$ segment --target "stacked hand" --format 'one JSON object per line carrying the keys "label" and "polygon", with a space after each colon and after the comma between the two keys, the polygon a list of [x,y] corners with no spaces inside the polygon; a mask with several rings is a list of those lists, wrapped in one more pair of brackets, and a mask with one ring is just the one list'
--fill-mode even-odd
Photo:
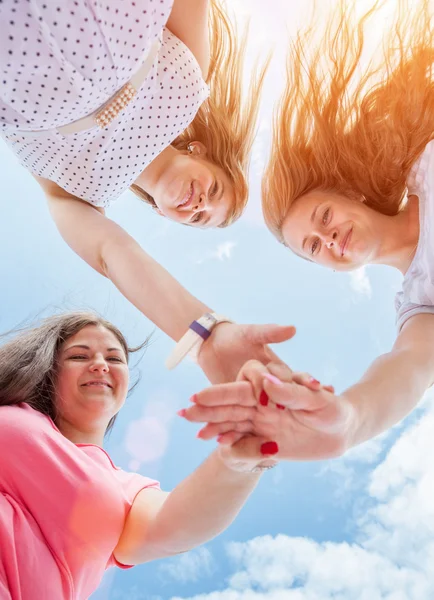
{"label": "stacked hand", "polygon": [[210,337],[202,346],[198,358],[198,362],[208,379],[214,384],[235,381],[240,370],[248,360],[254,359],[264,364],[279,360],[275,353],[269,348],[267,344],[281,343],[290,339],[295,335],[295,328],[291,326],[283,326],[270,324],[260,325],[244,325],[223,322],[217,326]]}
{"label": "stacked hand", "polygon": [[270,454],[270,441],[274,442],[275,459],[309,460],[335,457],[341,455],[347,448],[355,410],[345,396],[336,396],[331,386],[323,386],[309,375],[302,373],[294,373],[283,363],[277,359],[265,366],[257,360],[248,361],[239,373],[236,382],[211,386],[192,397],[193,405],[179,413],[189,421],[207,423],[197,435],[202,439],[216,438],[220,445],[226,447],[228,454],[232,453],[240,459],[259,460]]}

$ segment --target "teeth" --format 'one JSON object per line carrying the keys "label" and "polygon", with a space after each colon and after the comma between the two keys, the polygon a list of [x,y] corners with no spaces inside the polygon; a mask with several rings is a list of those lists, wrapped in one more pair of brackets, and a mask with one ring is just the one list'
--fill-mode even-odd
{"label": "teeth", "polygon": [[193,192],[192,185],[190,185],[189,193],[185,201],[180,204],[179,206],[183,206],[188,203],[191,197]]}

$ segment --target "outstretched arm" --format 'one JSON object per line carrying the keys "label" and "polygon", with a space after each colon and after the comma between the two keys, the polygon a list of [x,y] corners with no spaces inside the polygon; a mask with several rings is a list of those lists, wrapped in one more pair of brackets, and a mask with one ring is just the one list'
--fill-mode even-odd
{"label": "outstretched arm", "polygon": [[[104,211],[70,195],[55,184],[42,180],[42,185],[47,195],[51,213],[62,236],[71,248],[99,273],[109,278],[125,297],[159,328],[177,342],[184,334],[192,322],[211,309],[191,294],[159,264],[142,249],[140,245],[117,224],[106,217]],[[271,325],[242,325],[223,323],[216,327],[209,338],[203,345],[199,355],[199,364],[212,383],[234,380],[240,367],[251,357],[262,361],[271,360],[274,355],[266,344],[285,341],[294,335],[294,328]]]}
{"label": "outstretched arm", "polygon": [[84,201],[72,197],[65,192],[61,197],[56,189],[56,195],[49,196],[49,207],[60,233],[69,246],[94,269],[112,281],[122,294],[158,327],[173,339],[178,340],[186,331],[190,323],[210,309],[192,295],[158,263],[142,249],[138,243],[119,225],[105,216],[103,209],[97,209]]}
{"label": "outstretched arm", "polygon": [[257,440],[259,459],[251,461],[240,458],[242,454],[242,444],[237,448],[218,448],[188,477],[183,481],[169,494],[153,489],[144,489],[136,498],[126,521],[124,529],[114,553],[117,559],[124,564],[137,564],[187,551],[215,537],[230,525],[237,515],[258,482],[262,468],[267,468],[276,462],[272,455],[261,454],[261,440]]}
{"label": "outstretched arm", "polygon": [[[272,363],[265,366],[252,362],[245,381],[208,388],[195,395],[193,405],[184,411],[183,416],[193,422],[207,423],[201,434],[201,438],[208,439],[218,436],[221,443],[229,443],[240,438],[240,434],[255,434],[269,437],[279,443],[279,459],[306,460],[330,458],[342,455],[346,450],[375,436],[388,429],[410,413],[434,381],[434,314],[420,314],[409,320],[400,333],[391,352],[377,358],[369,368],[360,381],[338,396],[323,388],[296,383],[290,370],[281,363]],[[266,401],[261,402],[261,390],[265,393]],[[275,376],[270,378],[267,371]]]}
{"label": "outstretched arm", "polygon": [[397,339],[391,352],[376,359],[359,382],[345,391],[343,395],[355,409],[355,418],[349,439],[350,446],[354,446],[383,432],[401,420],[413,410],[425,392],[434,382],[434,314],[420,314],[410,319],[404,326]]}

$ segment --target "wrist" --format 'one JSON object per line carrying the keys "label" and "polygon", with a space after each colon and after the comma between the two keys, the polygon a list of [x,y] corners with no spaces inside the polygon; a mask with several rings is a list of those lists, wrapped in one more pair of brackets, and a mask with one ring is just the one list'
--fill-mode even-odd
{"label": "wrist", "polygon": [[341,454],[343,454],[361,442],[361,437],[362,421],[360,411],[360,407],[361,403],[351,396],[351,394],[344,393],[340,396],[344,404],[346,413],[342,427],[343,437],[342,444],[343,448]]}
{"label": "wrist", "polygon": [[171,369],[176,366],[188,355],[196,362],[198,362],[198,357],[204,343],[207,342],[216,326],[222,323],[232,322],[228,318],[213,312],[206,312],[200,317],[191,322],[186,333],[181,338],[169,356],[166,362],[166,368]]}

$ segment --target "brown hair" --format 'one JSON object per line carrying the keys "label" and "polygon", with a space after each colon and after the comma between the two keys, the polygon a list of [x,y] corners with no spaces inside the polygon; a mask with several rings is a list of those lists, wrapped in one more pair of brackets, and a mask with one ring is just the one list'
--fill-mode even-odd
{"label": "brown hair", "polygon": [[[172,142],[172,146],[178,150],[185,151],[192,140],[202,142],[207,149],[207,159],[224,170],[234,187],[235,200],[225,221],[218,227],[226,227],[239,218],[243,212],[248,200],[248,169],[251,150],[256,130],[256,124],[260,101],[260,95],[269,61],[269,57],[261,68],[257,67],[251,77],[247,95],[243,98],[242,87],[243,69],[247,40],[247,27],[242,36],[238,36],[236,28],[226,14],[225,5],[222,0],[211,0],[209,26],[211,46],[210,50],[211,58],[207,82],[210,88],[209,98],[203,102],[191,124]],[[155,208],[155,201],[146,191],[133,183],[130,188],[138,197]]]}
{"label": "brown hair", "polygon": [[355,3],[340,1],[328,21],[323,35],[317,38],[318,28],[314,26],[298,34],[288,53],[286,86],[274,115],[271,156],[262,181],[262,202],[265,221],[272,233],[283,243],[282,225],[290,207],[298,198],[316,189],[365,199],[366,205],[386,215],[395,215],[405,204],[406,182],[410,169],[434,134],[434,84],[433,80],[434,38],[432,21],[427,0],[419,0],[411,5],[405,0],[399,0],[392,24],[384,41],[379,63],[371,59],[365,72],[360,76],[360,68],[364,45],[365,31],[384,3],[378,1],[356,22],[353,17]]}
{"label": "brown hair", "polygon": [[[11,405],[24,402],[36,410],[48,416],[56,423],[56,410],[54,394],[56,382],[57,361],[61,345],[67,340],[88,325],[101,326],[112,332],[118,340],[128,361],[130,353],[142,348],[129,348],[126,340],[122,333],[112,324],[94,312],[69,312],[45,318],[38,326],[28,327],[14,331],[15,335],[0,347],[0,406]],[[116,414],[109,422],[106,433],[110,431],[116,419]]]}

